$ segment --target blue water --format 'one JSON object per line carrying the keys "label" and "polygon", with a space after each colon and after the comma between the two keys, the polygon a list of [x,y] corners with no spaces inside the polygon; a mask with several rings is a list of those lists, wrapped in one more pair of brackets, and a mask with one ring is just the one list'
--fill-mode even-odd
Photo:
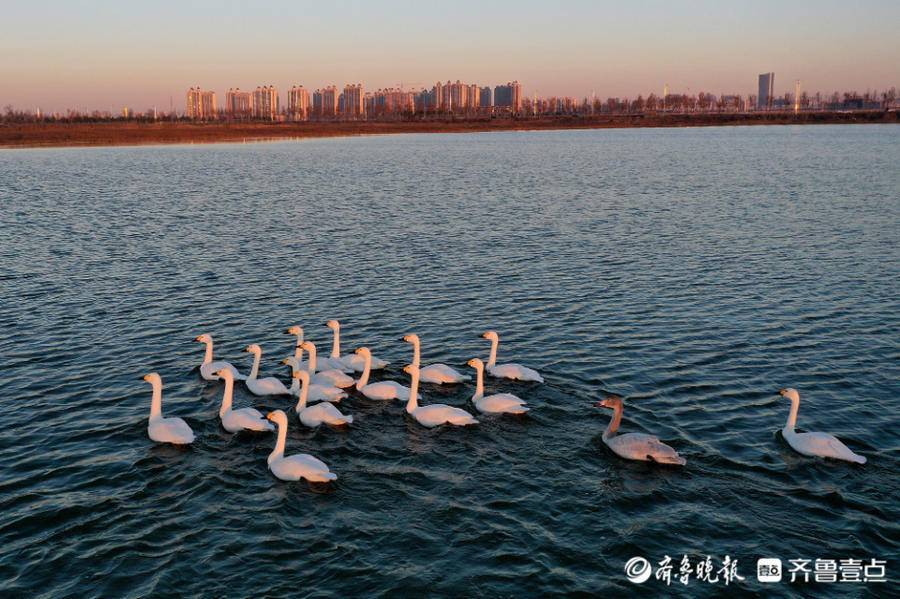
{"label": "blue water", "polygon": [[[900,127],[871,125],[411,135],[252,144],[0,151],[0,408],[0,591],[4,596],[315,595],[511,596],[635,591],[622,569],[630,557],[738,558],[738,590],[769,595],[884,593],[891,587],[860,584],[761,585],[755,578],[757,557],[888,559],[887,577],[897,581],[900,483]],[[533,408],[527,418],[483,418],[477,428],[425,430],[405,417],[402,405],[349,397],[340,407],[357,419],[348,431],[302,430],[292,415],[287,453],[308,452],[326,461],[339,478],[330,488],[280,482],[266,469],[272,436],[230,435],[217,422],[222,386],[199,379],[200,332],[215,336],[217,356],[248,370],[247,343],[262,344],[264,374],[289,375],[277,362],[293,348],[284,328],[300,323],[323,353],[330,347],[329,318],[341,318],[345,351],[365,344],[391,364],[382,377],[402,381],[410,347],[397,340],[410,331],[422,336],[424,362],[445,362],[466,371],[465,360],[488,353],[483,330],[501,331],[501,358],[538,368],[545,385],[490,381],[487,389],[517,393]],[[626,462],[607,451],[599,437],[611,414],[591,405],[609,391],[627,398],[622,430],[654,433],[688,459],[683,470]],[[787,385],[801,391],[800,429],[831,432],[869,460],[863,467],[801,457],[779,435],[790,405],[775,392]],[[138,377],[155,370],[164,377],[164,413],[185,418],[198,435],[190,450],[154,445],[145,435],[151,388]],[[438,401],[472,409],[466,385],[450,389],[423,388],[425,403]],[[239,385],[235,404],[266,410],[290,406],[289,399],[255,398]],[[725,586],[695,581],[667,591],[695,595],[723,592]],[[644,590],[666,591],[664,583],[651,578]]]}

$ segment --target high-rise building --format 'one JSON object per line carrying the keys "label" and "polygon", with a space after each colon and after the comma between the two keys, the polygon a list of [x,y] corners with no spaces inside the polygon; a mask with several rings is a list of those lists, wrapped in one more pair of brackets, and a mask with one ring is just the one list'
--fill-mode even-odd
{"label": "high-rise building", "polygon": [[363,118],[365,114],[364,93],[362,84],[355,85],[349,84],[344,86],[343,97],[343,104],[341,108],[341,113],[345,118],[358,119]]}
{"label": "high-rise building", "polygon": [[310,107],[310,96],[308,91],[302,86],[295,85],[289,90],[288,99],[288,114],[292,120],[308,120]]}
{"label": "high-rise building", "polygon": [[312,112],[315,117],[320,118],[332,118],[336,116],[338,111],[338,104],[339,96],[337,92],[337,88],[333,85],[327,87],[315,90],[313,97],[313,105]]}
{"label": "high-rise building", "polygon": [[517,80],[506,84],[496,86],[494,90],[494,105],[500,107],[509,108],[512,112],[517,113],[521,111],[522,102],[521,91],[521,85]]}
{"label": "high-rise building", "polygon": [[765,73],[758,76],[758,85],[757,108],[760,109],[767,109],[771,108],[774,97],[774,73]]}
{"label": "high-rise building", "polygon": [[258,87],[254,90],[252,101],[252,113],[254,118],[269,120],[275,120],[279,114],[280,108],[278,92],[274,85]]}
{"label": "high-rise building", "polygon": [[199,86],[190,88],[187,93],[186,102],[186,116],[191,119],[204,120],[214,118],[216,114],[216,106],[215,93],[212,91],[204,91]]}
{"label": "high-rise building", "polygon": [[485,86],[480,89],[480,108],[489,108],[493,106],[493,97],[492,90],[489,86]]}
{"label": "high-rise building", "polygon": [[225,110],[227,115],[232,118],[248,118],[252,115],[253,101],[253,93],[241,91],[239,88],[233,89],[230,88],[226,93],[226,99]]}

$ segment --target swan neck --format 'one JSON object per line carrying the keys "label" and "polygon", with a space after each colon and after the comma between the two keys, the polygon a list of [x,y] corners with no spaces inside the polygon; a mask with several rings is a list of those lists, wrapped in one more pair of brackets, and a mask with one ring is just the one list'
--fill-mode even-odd
{"label": "swan neck", "polygon": [[800,402],[798,397],[796,400],[792,398],[791,401],[791,407],[790,411],[785,428],[792,431],[795,429],[798,417],[799,407]]}
{"label": "swan neck", "polygon": [[416,369],[411,375],[411,381],[409,393],[409,397],[406,408],[406,411],[411,414],[418,408],[417,398],[419,382],[419,373]]}
{"label": "swan neck", "polygon": [[413,344],[414,355],[413,356],[413,364],[416,368],[420,368],[420,344],[419,340],[415,340]]}
{"label": "swan neck", "polygon": [[336,326],[333,330],[333,343],[331,357],[336,359],[340,358],[340,327]]}
{"label": "swan neck", "polygon": [[247,379],[256,379],[258,374],[261,358],[261,352],[259,353],[254,353],[254,360],[253,365]]}
{"label": "swan neck", "polygon": [[299,379],[294,379],[295,382],[300,382],[299,398],[297,405],[296,403],[295,411],[299,413],[301,411],[307,407],[308,394],[309,390],[309,383],[304,383],[299,381]]}
{"label": "swan neck", "polygon": [[295,347],[294,357],[297,361],[299,365],[302,360],[304,350],[301,346],[302,340],[302,336],[298,335],[297,345]]}
{"label": "swan neck", "polygon": [[317,367],[317,353],[316,349],[313,344],[309,349],[308,367],[307,369],[310,375],[311,376],[315,374]]}
{"label": "swan neck", "polygon": [[477,367],[476,368],[476,388],[473,400],[479,399],[483,397],[484,393],[484,384],[483,380],[484,374],[484,366],[482,365]]}
{"label": "swan neck", "polygon": [[278,430],[277,442],[267,461],[269,463],[276,459],[279,459],[283,457],[286,443],[287,426],[277,422]]}
{"label": "swan neck", "polygon": [[232,409],[233,393],[234,380],[232,376],[225,378],[225,386],[222,403],[220,408],[219,415],[221,417]]}
{"label": "swan neck", "polygon": [[499,343],[499,338],[491,339],[491,349],[487,367],[490,368],[494,367],[496,362]]}
{"label": "swan neck", "polygon": [[614,436],[619,428],[621,422],[623,411],[623,406],[620,404],[614,408],[614,412],[606,430],[605,431],[602,436],[603,440],[605,441]]}
{"label": "swan neck", "polygon": [[367,385],[370,373],[371,367],[371,354],[365,354],[364,359],[364,368],[361,376],[356,386],[357,390],[361,390],[363,388]]}
{"label": "swan neck", "polygon": [[213,341],[208,341],[205,343],[206,347],[205,354],[203,364],[209,363],[213,361]]}
{"label": "swan neck", "polygon": [[150,414],[150,420],[162,417],[161,407],[162,395],[162,382],[154,382],[152,385],[152,396]]}

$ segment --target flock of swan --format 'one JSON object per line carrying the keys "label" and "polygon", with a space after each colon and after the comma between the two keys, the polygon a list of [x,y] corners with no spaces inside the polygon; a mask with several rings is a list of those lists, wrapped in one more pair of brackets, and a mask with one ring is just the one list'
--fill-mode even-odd
{"label": "flock of swan", "polygon": [[[341,412],[334,404],[348,397],[348,388],[371,400],[398,400],[406,402],[406,413],[422,426],[431,428],[443,425],[466,426],[478,424],[478,420],[467,410],[443,404],[421,404],[420,384],[456,384],[472,381],[470,377],[445,364],[420,365],[420,338],[412,333],[401,339],[413,346],[413,361],[402,369],[410,378],[409,388],[394,381],[369,381],[373,371],[385,368],[389,363],[374,356],[368,348],[360,347],[352,354],[340,354],[340,322],[331,319],[326,324],[333,332],[332,353],[327,357],[318,357],[315,345],[304,338],[304,330],[298,326],[289,327],[285,332],[296,337],[295,354],[282,360],[280,364],[291,367],[291,387],[275,377],[258,378],[263,349],[257,344],[248,345],[244,351],[253,355],[253,363],[248,375],[243,375],[230,362],[214,359],[213,340],[209,334],[200,335],[194,340],[206,344],[205,356],[199,370],[204,380],[225,382],[219,415],[222,427],[230,433],[245,431],[268,432],[277,431],[277,443],[268,458],[268,467],[277,478],[287,481],[329,482],[338,478],[324,462],[308,454],[284,455],[288,425],[287,413],[279,409],[264,415],[253,407],[233,408],[234,381],[243,381],[249,391],[258,396],[292,396],[298,398],[294,408],[301,425],[312,428],[324,425],[346,427],[353,423],[353,416]],[[543,383],[544,379],[536,370],[514,363],[497,364],[499,336],[494,330],[481,335],[492,343],[486,365],[479,357],[466,362],[475,371],[476,383],[471,402],[477,412],[484,415],[525,414],[529,409],[524,400],[508,392],[484,396],[484,374],[503,379]],[[613,415],[602,436],[603,442],[617,455],[625,459],[683,466],[687,461],[655,436],[642,433],[618,434],[623,412],[623,399],[614,394],[593,405],[613,409]],[[778,392],[792,403],[789,416],[782,433],[785,440],[794,450],[805,456],[829,458],[863,464],[867,458],[856,454],[833,435],[817,432],[797,433],[796,428],[800,399],[797,389],[787,388]],[[153,389],[147,435],[155,442],[182,445],[193,443],[196,435],[182,418],[162,416],[162,380],[159,374],[151,373],[142,377]]]}

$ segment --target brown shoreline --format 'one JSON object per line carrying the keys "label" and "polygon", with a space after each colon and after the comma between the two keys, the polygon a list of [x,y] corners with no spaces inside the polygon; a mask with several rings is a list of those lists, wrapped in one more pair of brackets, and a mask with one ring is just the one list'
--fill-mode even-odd
{"label": "brown shoreline", "polygon": [[0,148],[17,148],[139,145],[237,142],[410,133],[458,133],[473,132],[618,128],[827,124],[900,123],[900,113],[892,111],[854,112],[772,113],[722,114],[655,114],[551,117],[514,119],[381,121],[351,122],[310,122],[294,123],[232,122],[193,123],[184,121],[168,122],[114,121],[102,122],[84,122],[0,123]]}

